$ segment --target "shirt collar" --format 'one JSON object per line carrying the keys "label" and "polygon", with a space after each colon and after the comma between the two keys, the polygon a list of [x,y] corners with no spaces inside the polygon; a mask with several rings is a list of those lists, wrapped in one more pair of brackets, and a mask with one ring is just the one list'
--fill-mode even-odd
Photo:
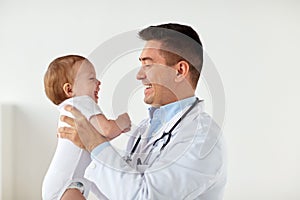
{"label": "shirt collar", "polygon": [[191,96],[193,97],[186,98],[169,104],[159,107],[151,107],[147,110],[149,111],[150,123],[153,118],[154,117],[160,119],[161,119],[161,121],[165,123],[170,121],[177,113],[181,111],[189,105],[192,105],[196,98],[195,96]]}

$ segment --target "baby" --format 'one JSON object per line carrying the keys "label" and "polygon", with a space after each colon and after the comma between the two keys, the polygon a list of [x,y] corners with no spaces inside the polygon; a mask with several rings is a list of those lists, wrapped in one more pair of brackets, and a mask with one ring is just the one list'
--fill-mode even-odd
{"label": "baby", "polygon": [[[74,106],[82,112],[85,116],[95,127],[99,132],[109,140],[113,139],[122,133],[130,130],[131,122],[127,113],[122,114],[115,120],[108,120],[105,116],[98,105],[98,94],[101,82],[96,77],[96,73],[94,67],[90,61],[82,56],[74,55],[69,55],[60,57],[51,62],[44,77],[44,83],[46,95],[58,108],[60,115],[65,115],[70,116],[71,114],[64,110],[64,106],[68,104]],[[96,195],[101,195],[100,191],[90,182],[84,178],[84,172],[91,160],[88,152],[75,146],[73,143],[66,139],[58,138],[57,148],[53,158],[43,182],[42,195],[44,200],[61,199],[66,189],[75,188],[79,189],[86,199],[91,188]],[[58,127],[68,126],[59,120]]]}

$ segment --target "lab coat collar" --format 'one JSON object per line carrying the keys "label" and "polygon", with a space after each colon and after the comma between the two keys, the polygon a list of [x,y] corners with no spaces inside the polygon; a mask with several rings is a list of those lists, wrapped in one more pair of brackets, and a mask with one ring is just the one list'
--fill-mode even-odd
{"label": "lab coat collar", "polygon": [[195,95],[191,97],[187,98],[168,104],[160,107],[152,107],[148,108],[149,113],[150,123],[154,116],[162,121],[162,124],[169,122],[174,116],[188,106],[192,104],[196,99]]}

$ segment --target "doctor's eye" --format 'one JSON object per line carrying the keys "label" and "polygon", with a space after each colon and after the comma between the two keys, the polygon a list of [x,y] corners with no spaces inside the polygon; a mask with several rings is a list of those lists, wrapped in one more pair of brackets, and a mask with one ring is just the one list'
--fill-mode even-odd
{"label": "doctor's eye", "polygon": [[149,68],[153,66],[153,64],[146,64],[141,67],[145,68]]}

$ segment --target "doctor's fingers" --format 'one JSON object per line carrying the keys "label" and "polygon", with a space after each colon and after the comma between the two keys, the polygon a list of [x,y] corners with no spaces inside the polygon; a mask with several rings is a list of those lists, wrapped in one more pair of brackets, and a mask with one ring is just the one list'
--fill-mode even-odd
{"label": "doctor's fingers", "polygon": [[76,119],[86,118],[85,117],[76,107],[69,105],[68,105],[64,106],[64,108],[65,110],[70,112],[75,118]]}
{"label": "doctor's fingers", "polygon": [[73,118],[63,115],[61,117],[60,115],[60,120],[66,123],[72,127],[75,127],[75,120]]}
{"label": "doctor's fingers", "polygon": [[83,149],[85,149],[85,147],[81,141],[77,133],[76,129],[75,129],[71,127],[60,127],[58,130],[59,134],[58,134],[60,138],[68,139],[69,140],[79,147]]}
{"label": "doctor's fingers", "polygon": [[[70,135],[76,135],[77,134],[77,130],[75,128],[71,127],[60,127],[58,128],[59,136],[60,137],[62,138],[71,137]],[[75,136],[71,136],[73,137]]]}

